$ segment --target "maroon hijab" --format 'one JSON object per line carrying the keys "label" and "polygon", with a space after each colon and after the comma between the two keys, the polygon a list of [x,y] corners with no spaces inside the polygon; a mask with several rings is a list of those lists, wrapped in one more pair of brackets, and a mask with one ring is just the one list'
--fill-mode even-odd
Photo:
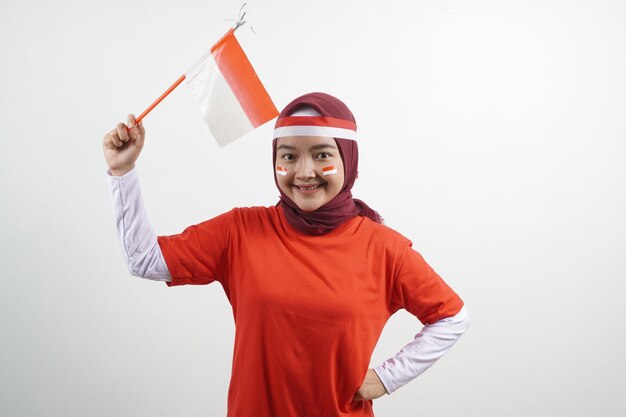
{"label": "maroon hijab", "polygon": [[[338,194],[330,201],[316,210],[311,212],[303,211],[287,196],[282,192],[274,175],[276,185],[280,193],[280,199],[276,206],[282,207],[286,218],[291,226],[303,233],[313,235],[322,235],[328,233],[355,216],[365,216],[378,223],[384,222],[380,215],[361,200],[354,199],[350,191],[358,175],[358,148],[356,140],[334,138],[336,142],[344,165],[345,177],[343,186]],[[303,95],[295,99],[284,108],[278,117],[278,121],[283,117],[290,116],[299,109],[312,108],[323,116],[355,122],[354,116],[345,104],[338,99],[328,94],[316,92]],[[276,150],[278,138],[273,140],[273,170],[276,163]]]}

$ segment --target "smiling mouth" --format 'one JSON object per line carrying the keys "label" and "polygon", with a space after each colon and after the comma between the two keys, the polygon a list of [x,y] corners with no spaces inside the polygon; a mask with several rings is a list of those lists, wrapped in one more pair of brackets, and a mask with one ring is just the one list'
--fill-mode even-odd
{"label": "smiling mouth", "polygon": [[305,191],[310,191],[318,189],[324,185],[324,184],[305,185],[296,185],[294,184],[295,187],[300,190]]}

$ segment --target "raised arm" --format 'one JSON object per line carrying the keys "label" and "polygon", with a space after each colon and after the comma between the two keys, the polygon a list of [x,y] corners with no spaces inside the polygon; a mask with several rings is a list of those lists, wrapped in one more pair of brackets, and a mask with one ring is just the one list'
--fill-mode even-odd
{"label": "raised arm", "polygon": [[135,168],[135,163],[140,153],[144,143],[145,131],[142,124],[136,125],[134,115],[128,115],[128,125],[120,123],[112,130],[105,135],[103,142],[104,155],[109,167],[107,179],[110,187],[116,225],[118,237],[122,248],[122,254],[132,275],[153,280],[164,281],[171,281],[171,277],[157,241],[157,237],[152,228],[147,216],[141,193],[138,176]]}

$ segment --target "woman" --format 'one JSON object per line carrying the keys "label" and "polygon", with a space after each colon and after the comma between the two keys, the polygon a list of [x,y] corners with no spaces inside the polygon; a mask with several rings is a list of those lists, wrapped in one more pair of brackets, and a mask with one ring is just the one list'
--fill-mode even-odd
{"label": "woman", "polygon": [[[146,218],[134,165],[144,143],[145,130],[130,114],[128,126],[121,123],[106,135],[103,144],[123,252],[133,275],[167,282],[167,286],[220,282],[232,306],[236,325],[232,373],[228,399],[228,417],[373,416],[372,400],[396,390],[426,370],[455,343],[470,323],[462,301],[427,264],[405,237],[381,224],[381,217],[363,202],[352,198],[350,191],[357,177],[358,153],[355,119],[345,103],[324,93],[310,93],[293,100],[277,118],[273,144],[274,177],[281,196],[276,207],[237,208],[187,229],[178,235],[156,237]],[[402,307],[426,324],[420,333],[395,356],[374,369],[368,369],[371,355],[387,319]]]}

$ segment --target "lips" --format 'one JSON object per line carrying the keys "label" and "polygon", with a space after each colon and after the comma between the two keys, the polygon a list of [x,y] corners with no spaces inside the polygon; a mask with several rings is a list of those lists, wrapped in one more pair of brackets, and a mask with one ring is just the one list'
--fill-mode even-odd
{"label": "lips", "polygon": [[302,192],[311,192],[320,189],[326,183],[319,183],[317,184],[293,184],[295,188]]}

